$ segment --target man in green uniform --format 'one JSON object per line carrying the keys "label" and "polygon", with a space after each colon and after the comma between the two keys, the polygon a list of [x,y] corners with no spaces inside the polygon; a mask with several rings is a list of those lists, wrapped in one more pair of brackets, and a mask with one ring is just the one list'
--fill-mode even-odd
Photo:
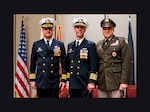
{"label": "man in green uniform", "polygon": [[105,18],[105,19],[101,21],[100,25],[102,28],[102,32],[104,36],[104,39],[97,42],[97,51],[99,58],[100,62],[99,60],[100,65],[98,79],[98,97],[101,98],[123,98],[124,96],[124,91],[128,86],[130,78],[131,68],[131,52],[128,43],[127,38],[123,37],[116,37],[114,34],[114,29],[116,25],[114,21],[113,21],[109,18]]}

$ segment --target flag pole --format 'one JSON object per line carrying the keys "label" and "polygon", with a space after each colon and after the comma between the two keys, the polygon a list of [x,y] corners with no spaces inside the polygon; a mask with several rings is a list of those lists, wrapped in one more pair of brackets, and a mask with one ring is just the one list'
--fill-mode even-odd
{"label": "flag pole", "polygon": [[[55,39],[57,39],[57,35],[56,31],[57,27],[55,25]],[[56,14],[54,14],[54,18],[56,22],[57,17],[56,19]]]}
{"label": "flag pole", "polygon": [[[42,29],[41,27],[40,35],[40,39],[43,39],[43,34]],[[42,18],[43,20],[43,16],[42,14]]]}
{"label": "flag pole", "polygon": [[[61,38],[61,31],[60,18],[60,14],[58,14],[58,20],[57,33],[57,40],[62,41]],[[62,75],[62,69],[61,58],[59,58],[59,74]]]}
{"label": "flag pole", "polygon": [[106,14],[104,14],[104,18],[106,18]]}
{"label": "flag pole", "polygon": [[109,14],[104,14],[104,19],[107,18],[109,18]]}

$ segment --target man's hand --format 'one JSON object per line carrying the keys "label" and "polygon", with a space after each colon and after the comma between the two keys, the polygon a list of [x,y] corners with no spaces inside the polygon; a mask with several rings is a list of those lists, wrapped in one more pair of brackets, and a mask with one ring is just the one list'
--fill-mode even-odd
{"label": "man's hand", "polygon": [[125,90],[128,86],[128,84],[120,84],[119,90]]}
{"label": "man's hand", "polygon": [[93,92],[91,91],[95,88],[95,84],[91,82],[92,83],[88,83],[87,90],[88,88],[89,92]]}
{"label": "man's hand", "polygon": [[32,89],[36,89],[36,84],[33,80],[32,82],[31,80],[30,85]]}
{"label": "man's hand", "polygon": [[64,83],[66,82],[60,82],[59,85],[60,91],[62,91],[66,84]]}

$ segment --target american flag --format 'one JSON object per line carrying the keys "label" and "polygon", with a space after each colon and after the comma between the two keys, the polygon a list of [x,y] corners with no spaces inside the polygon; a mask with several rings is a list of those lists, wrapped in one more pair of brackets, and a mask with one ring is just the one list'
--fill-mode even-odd
{"label": "american flag", "polygon": [[16,97],[19,98],[29,98],[30,96],[29,78],[28,75],[27,61],[26,48],[26,43],[25,30],[24,21],[24,17],[22,17],[21,31],[20,36],[20,42],[18,50],[18,55],[16,68],[15,81],[15,87]]}

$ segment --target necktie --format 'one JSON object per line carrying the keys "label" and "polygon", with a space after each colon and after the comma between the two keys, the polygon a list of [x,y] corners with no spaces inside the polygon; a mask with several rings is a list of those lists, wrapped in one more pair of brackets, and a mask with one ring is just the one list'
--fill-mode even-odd
{"label": "necktie", "polygon": [[47,46],[49,50],[49,40],[47,40]]}
{"label": "necktie", "polygon": [[103,46],[107,45],[107,44],[109,40],[107,39],[103,42]]}
{"label": "necktie", "polygon": [[75,53],[75,57],[79,52],[79,41],[77,41],[76,44]]}
{"label": "necktie", "polygon": [[107,38],[106,41],[106,42],[105,44],[106,46],[109,41]]}
{"label": "necktie", "polygon": [[79,47],[79,41],[77,41],[76,47]]}

